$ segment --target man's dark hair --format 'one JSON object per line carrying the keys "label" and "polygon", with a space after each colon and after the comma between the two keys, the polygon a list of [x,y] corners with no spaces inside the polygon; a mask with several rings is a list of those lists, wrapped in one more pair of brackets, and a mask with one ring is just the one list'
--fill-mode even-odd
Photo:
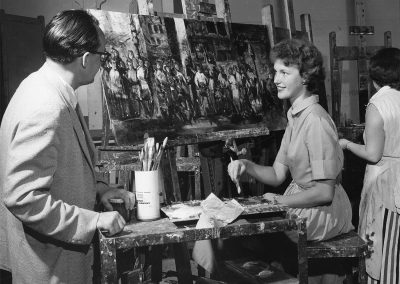
{"label": "man's dark hair", "polygon": [[376,82],[378,86],[382,87],[385,86],[389,86],[397,90],[400,90],[400,49],[396,48],[383,48],[375,53],[370,59],[369,66],[369,75],[372,80]]}
{"label": "man's dark hair", "polygon": [[49,22],[45,29],[43,40],[43,45],[45,56],[57,62],[65,64],[71,63],[77,57],[82,56],[85,52],[96,51],[100,47],[100,42],[97,29],[98,25],[98,21],[94,17],[84,10],[67,10],[59,13]]}
{"label": "man's dark hair", "polygon": [[270,55],[272,63],[273,62],[278,59],[282,60],[286,67],[293,65],[298,67],[301,76],[305,79],[305,83],[307,86],[307,90],[313,93],[318,91],[320,83],[325,80],[325,74],[323,66],[323,59],[319,50],[311,43],[307,41],[296,39],[287,39],[276,44],[273,48]]}

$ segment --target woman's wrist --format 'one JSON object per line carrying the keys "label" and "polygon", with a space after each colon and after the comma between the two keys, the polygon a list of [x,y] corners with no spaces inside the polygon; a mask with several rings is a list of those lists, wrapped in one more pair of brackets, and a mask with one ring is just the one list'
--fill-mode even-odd
{"label": "woman's wrist", "polygon": [[349,148],[349,144],[353,142],[349,141],[348,141],[345,146],[346,151],[347,150],[351,150]]}
{"label": "woman's wrist", "polygon": [[282,195],[276,194],[273,196],[273,204],[276,205],[280,204],[279,199],[281,196]]}

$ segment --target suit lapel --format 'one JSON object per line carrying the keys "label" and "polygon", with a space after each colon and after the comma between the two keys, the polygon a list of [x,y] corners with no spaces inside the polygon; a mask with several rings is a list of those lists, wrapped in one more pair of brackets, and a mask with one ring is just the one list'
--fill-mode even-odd
{"label": "suit lapel", "polygon": [[93,170],[94,170],[94,152],[91,156],[89,149],[89,144],[86,139],[85,136],[84,126],[80,119],[79,118],[77,112],[69,105],[68,104],[68,109],[70,113],[72,119],[73,125],[74,130],[86,159]]}
{"label": "suit lapel", "polygon": [[97,164],[96,163],[96,150],[93,142],[88,128],[80,107],[79,102],[76,107],[76,112],[78,116],[81,126],[83,130],[86,143],[90,156],[93,165]]}

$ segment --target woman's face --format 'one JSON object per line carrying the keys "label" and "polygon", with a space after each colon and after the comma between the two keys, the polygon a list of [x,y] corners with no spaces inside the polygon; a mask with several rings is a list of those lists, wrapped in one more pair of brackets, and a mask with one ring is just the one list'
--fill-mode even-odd
{"label": "woman's face", "polygon": [[301,76],[297,67],[293,65],[289,66],[285,66],[283,60],[277,59],[274,64],[275,74],[274,78],[274,82],[277,88],[278,92],[278,99],[288,99],[292,102],[298,97],[306,92],[306,85],[303,85],[303,79]]}

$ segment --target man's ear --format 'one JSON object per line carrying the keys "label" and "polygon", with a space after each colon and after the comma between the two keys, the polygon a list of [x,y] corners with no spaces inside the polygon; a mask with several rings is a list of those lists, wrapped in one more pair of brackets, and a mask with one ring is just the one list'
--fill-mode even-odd
{"label": "man's ear", "polygon": [[88,57],[90,54],[90,52],[85,52],[83,56],[82,57],[82,67],[85,68],[86,68],[86,67],[88,63]]}

